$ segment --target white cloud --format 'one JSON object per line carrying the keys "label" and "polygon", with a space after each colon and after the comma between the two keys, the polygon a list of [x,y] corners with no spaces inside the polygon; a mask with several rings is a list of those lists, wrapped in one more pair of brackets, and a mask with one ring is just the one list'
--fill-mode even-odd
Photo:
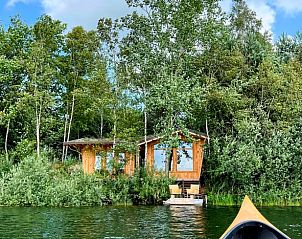
{"label": "white cloud", "polygon": [[[69,29],[75,26],[80,25],[88,29],[95,29],[97,25],[98,21],[101,17],[108,17],[115,18],[120,17],[130,12],[124,0],[8,0],[6,5],[12,7],[19,2],[26,3],[36,2],[40,3],[45,13],[56,19],[58,19],[67,24]],[[266,30],[271,31],[274,23],[276,14],[273,8],[268,5],[268,1],[273,1],[281,7],[288,0],[247,0],[247,4],[252,10],[256,12],[257,16],[262,19],[263,27],[263,31]],[[232,4],[232,0],[222,0],[221,5],[224,11],[229,12]],[[292,0],[286,5],[293,6],[298,2],[302,2],[302,0]],[[302,8],[302,4],[298,6]]]}
{"label": "white cloud", "polygon": [[257,18],[261,19],[262,21],[262,32],[267,31],[272,32],[272,28],[276,18],[276,12],[267,2],[259,0],[248,0],[248,2],[247,3],[249,8],[255,12],[256,12]]}
{"label": "white cloud", "polygon": [[274,0],[270,2],[277,7],[284,11],[288,14],[294,14],[300,12],[302,12],[302,0]]}
{"label": "white cloud", "polygon": [[[106,17],[116,18],[124,15],[130,12],[124,0],[6,0],[6,7],[13,7],[18,3],[22,3],[26,4],[35,2],[41,5],[45,13],[68,24],[69,29],[75,26],[80,25],[84,26],[87,29],[95,29],[99,18]],[[247,0],[247,4],[252,10],[256,12],[257,16],[262,19],[263,26],[263,30],[271,31],[276,19],[276,9],[283,11],[288,14],[292,14],[302,12],[302,0]],[[232,4],[232,0],[222,0],[221,5],[224,11],[229,12]]]}
{"label": "white cloud", "polygon": [[20,2],[25,3],[37,2],[37,3],[41,4],[45,14],[49,15],[55,19],[58,19],[67,24],[69,29],[76,26],[80,25],[87,29],[95,29],[97,25],[99,19],[103,17],[108,17],[115,18],[120,17],[130,12],[130,11],[125,2],[125,0],[8,0],[6,6],[12,7]]}
{"label": "white cloud", "polygon": [[68,24],[68,27],[71,28],[75,26],[80,25],[88,29],[95,29],[100,18],[105,17],[117,18],[122,16],[129,12],[129,10],[124,0],[62,0],[41,0],[42,5],[45,10],[45,13]]}
{"label": "white cloud", "polygon": [[[247,3],[248,7],[256,13],[257,18],[262,20],[262,32],[263,32],[267,31],[272,32],[272,28],[274,23],[275,23],[276,13],[275,9],[272,8],[268,3],[269,0],[247,0]],[[228,13],[231,11],[232,4],[232,0],[223,0],[219,3],[222,8],[222,10]]]}
{"label": "white cloud", "polygon": [[20,2],[25,4],[35,1],[33,0],[8,0],[6,4],[6,7],[13,7],[18,3]]}

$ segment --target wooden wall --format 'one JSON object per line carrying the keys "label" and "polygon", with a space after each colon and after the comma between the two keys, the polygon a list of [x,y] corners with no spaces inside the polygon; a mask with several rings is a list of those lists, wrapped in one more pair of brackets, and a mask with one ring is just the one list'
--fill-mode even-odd
{"label": "wooden wall", "polygon": [[[203,161],[203,146],[205,143],[205,138],[195,139],[192,145],[193,163],[193,171],[177,171],[177,164],[176,160],[173,160],[172,170],[170,172],[170,176],[174,177],[178,180],[193,181],[199,181],[201,173]],[[82,145],[81,148],[83,167],[84,172],[90,174],[94,173],[95,169],[96,153],[102,151],[106,152],[110,150],[112,145],[105,145],[101,146],[91,145]],[[126,153],[125,152],[126,162],[124,169],[124,173],[130,176],[132,176],[134,173],[136,165],[135,166],[136,159],[134,154]],[[158,140],[154,140],[156,141],[149,142],[147,146],[147,153],[146,166],[150,169],[154,169],[154,145],[155,145],[161,142]],[[106,160],[102,160],[101,165],[102,165],[102,169],[106,169]],[[173,158],[175,159],[177,158],[176,151],[177,150],[173,150]]]}
{"label": "wooden wall", "polygon": [[[91,174],[95,172],[96,152],[100,150],[99,146],[97,148],[92,145],[84,145],[86,146],[82,146],[81,151],[82,155],[83,171],[86,173]],[[125,174],[131,176],[134,174],[135,168],[135,159],[134,155],[129,153],[125,153],[126,163],[124,169]],[[106,160],[102,160],[101,164],[102,169],[106,170]],[[107,150],[111,150],[111,147],[102,147],[102,150],[107,151]]]}
{"label": "wooden wall", "polygon": [[[203,146],[205,143],[205,139],[200,139],[196,141],[194,141],[192,146],[193,156],[193,170],[191,171],[177,171],[177,161],[173,160],[172,170],[170,172],[170,177],[174,177],[178,180],[193,181],[199,181],[200,178],[203,161]],[[153,170],[154,166],[154,145],[155,145],[161,142],[158,140],[156,141],[150,142],[147,147],[147,159],[146,163],[148,168]],[[177,158],[176,151],[177,150],[173,150],[173,158],[175,159]]]}
{"label": "wooden wall", "polygon": [[81,151],[82,155],[83,170],[85,173],[92,174],[95,170],[95,165],[96,155],[94,150],[92,146],[91,145],[87,145],[83,147]]}
{"label": "wooden wall", "polygon": [[135,156],[133,154],[127,153],[125,155],[126,159],[126,163],[124,169],[124,173],[130,176],[134,175],[135,167]]}

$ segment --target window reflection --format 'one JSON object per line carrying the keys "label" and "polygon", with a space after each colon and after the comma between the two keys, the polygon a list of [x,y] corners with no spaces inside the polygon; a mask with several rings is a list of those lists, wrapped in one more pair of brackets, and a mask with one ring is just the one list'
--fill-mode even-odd
{"label": "window reflection", "polygon": [[[176,166],[175,170],[178,171],[193,171],[193,149],[192,151],[193,144],[189,142],[181,141],[180,141],[178,147],[172,149],[167,147],[167,145],[159,144],[154,145],[154,169],[158,171],[164,171],[166,166],[166,160],[168,156],[170,159],[169,171],[172,171],[173,159],[173,155],[177,155],[176,162]],[[167,154],[168,151],[170,151],[168,155]]]}
{"label": "window reflection", "polygon": [[165,170],[166,150],[162,150],[156,149],[158,150],[154,150],[154,169],[158,171],[163,171]]}
{"label": "window reflection", "polygon": [[180,141],[179,148],[185,148],[192,149],[192,143],[187,142],[183,141]]}
{"label": "window reflection", "polygon": [[193,171],[193,153],[192,149],[178,149],[177,152],[177,171]]}
{"label": "window reflection", "polygon": [[169,148],[167,145],[163,144],[155,144],[154,147],[155,150],[165,149]]}
{"label": "window reflection", "polygon": [[106,169],[110,171],[112,168],[111,167],[111,163],[110,163],[113,159],[113,152],[107,152],[106,157]]}
{"label": "window reflection", "polygon": [[95,170],[100,170],[101,168],[101,155],[96,155],[95,166]]}
{"label": "window reflection", "polygon": [[122,165],[121,169],[124,169],[126,161],[125,154],[126,153],[119,153],[118,158],[119,161],[118,162]]}
{"label": "window reflection", "polygon": [[[166,165],[166,159],[169,159],[166,157],[170,157],[169,171],[173,170],[172,169],[173,161],[173,153],[171,149],[164,148],[165,146],[159,144],[155,144],[157,145],[154,145],[154,169],[157,171],[165,171]],[[166,152],[169,151],[171,152]]]}

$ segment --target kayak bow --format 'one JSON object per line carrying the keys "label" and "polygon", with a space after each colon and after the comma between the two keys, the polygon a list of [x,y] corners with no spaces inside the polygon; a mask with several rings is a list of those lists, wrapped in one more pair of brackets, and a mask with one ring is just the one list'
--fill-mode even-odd
{"label": "kayak bow", "polygon": [[232,223],[220,238],[221,239],[291,239],[283,233],[269,222],[257,209],[251,201],[248,196],[245,196],[244,200],[238,213],[236,217]]}

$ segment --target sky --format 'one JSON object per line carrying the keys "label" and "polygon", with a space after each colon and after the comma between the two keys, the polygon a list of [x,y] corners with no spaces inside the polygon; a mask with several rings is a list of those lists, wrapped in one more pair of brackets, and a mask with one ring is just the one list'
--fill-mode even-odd
{"label": "sky", "polygon": [[[123,16],[131,11],[127,6],[124,0],[0,0],[0,23],[7,26],[11,16],[19,15],[24,22],[28,24],[33,24],[41,14],[47,14],[56,19],[68,24],[69,31],[72,27],[80,25],[88,30],[95,29],[99,18],[104,17],[110,17],[115,18]],[[248,6],[255,11],[258,17],[262,19],[263,25],[263,31],[267,30],[271,32],[274,39],[278,38],[282,33],[293,35],[299,31],[302,31],[302,0],[247,0]],[[231,4],[231,0],[222,0],[221,4],[224,10],[229,12]]]}

